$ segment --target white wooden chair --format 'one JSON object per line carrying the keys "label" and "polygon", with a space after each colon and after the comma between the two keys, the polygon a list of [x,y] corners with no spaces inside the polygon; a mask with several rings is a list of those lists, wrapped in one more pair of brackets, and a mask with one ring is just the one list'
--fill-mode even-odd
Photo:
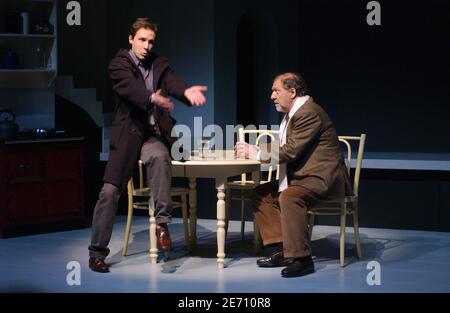
{"label": "white wooden chair", "polygon": [[356,251],[357,256],[360,260],[362,257],[359,232],[358,215],[358,202],[359,198],[358,194],[361,168],[363,159],[364,146],[366,138],[366,134],[362,134],[359,136],[339,136],[339,140],[346,148],[347,154],[345,159],[349,176],[350,177],[351,172],[352,146],[349,142],[353,142],[353,146],[358,146],[355,168],[353,175],[353,195],[329,200],[321,202],[315,209],[308,210],[309,220],[309,234],[311,238],[315,215],[340,215],[340,265],[342,268],[345,264],[345,240],[346,216],[349,214],[353,216],[353,222]]}
{"label": "white wooden chair", "polygon": [[[227,233],[228,228],[229,214],[229,206],[231,201],[240,201],[241,205],[241,239],[244,240],[245,232],[245,202],[250,202],[250,196],[252,191],[255,186],[255,182],[251,177],[247,180],[247,174],[243,173],[240,180],[229,182],[227,183],[226,194],[226,224],[225,228]],[[245,141],[246,135],[252,135],[256,137],[254,145],[255,143],[258,147],[261,143],[262,139],[266,137],[273,141],[275,140],[278,133],[278,131],[266,130],[244,130],[243,128],[239,128],[238,135],[238,141],[242,142]],[[274,171],[276,172],[275,179],[279,179],[279,166],[273,167],[274,166],[262,164],[261,169],[262,174],[265,174],[265,180],[261,174],[260,184],[266,183],[272,180]],[[257,229],[256,224],[254,229]]]}
{"label": "white wooden chair", "polygon": [[[139,159],[139,187],[135,188],[132,176],[127,185],[128,195],[128,212],[124,243],[122,254],[124,257],[127,253],[132,221],[133,213],[134,209],[149,210],[150,222],[150,240],[154,242],[153,247],[156,247],[156,224],[154,216],[154,203],[152,195],[151,188],[144,186],[143,167],[143,162]],[[187,209],[187,197],[190,189],[182,187],[171,187],[171,197],[180,199],[177,201],[172,201],[172,207],[175,208],[181,207],[182,213],[184,232],[185,243],[188,248],[189,244],[189,231],[187,219],[188,218]],[[150,254],[152,261],[156,261],[157,251],[150,250]]]}

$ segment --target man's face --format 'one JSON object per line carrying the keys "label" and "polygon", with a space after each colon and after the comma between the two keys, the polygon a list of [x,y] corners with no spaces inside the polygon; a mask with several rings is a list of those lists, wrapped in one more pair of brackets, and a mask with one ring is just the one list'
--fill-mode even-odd
{"label": "man's face", "polygon": [[136,32],[135,37],[129,36],[129,42],[131,45],[132,50],[136,56],[139,60],[143,60],[147,58],[152,48],[153,48],[156,35],[154,31],[150,29],[142,28]]}
{"label": "man's face", "polygon": [[271,100],[273,100],[275,104],[277,112],[281,112],[288,113],[292,107],[296,94],[295,89],[293,88],[286,90],[283,86],[281,79],[276,79],[273,84],[272,89]]}

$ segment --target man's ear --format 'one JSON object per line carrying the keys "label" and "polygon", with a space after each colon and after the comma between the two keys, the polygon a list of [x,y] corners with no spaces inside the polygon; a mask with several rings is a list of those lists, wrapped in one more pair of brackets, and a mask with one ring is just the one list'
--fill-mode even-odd
{"label": "man's ear", "polygon": [[297,93],[295,88],[291,88],[290,90],[291,94],[290,98],[293,99],[295,99],[297,97]]}
{"label": "man's ear", "polygon": [[133,38],[130,34],[129,36],[128,40],[129,38],[129,43],[132,44]]}

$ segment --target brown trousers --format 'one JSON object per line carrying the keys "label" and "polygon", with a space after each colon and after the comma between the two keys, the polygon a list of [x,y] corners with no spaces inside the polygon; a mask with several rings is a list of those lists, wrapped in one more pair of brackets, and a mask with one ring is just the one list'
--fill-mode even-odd
{"label": "brown trousers", "polygon": [[278,181],[274,181],[260,185],[254,189],[252,200],[256,220],[258,224],[264,245],[279,243],[283,243],[283,249],[284,257],[289,258],[297,258],[311,255],[310,240],[309,236],[307,210],[314,207],[318,202],[318,198],[316,194],[305,187],[291,185],[281,193],[278,192]]}

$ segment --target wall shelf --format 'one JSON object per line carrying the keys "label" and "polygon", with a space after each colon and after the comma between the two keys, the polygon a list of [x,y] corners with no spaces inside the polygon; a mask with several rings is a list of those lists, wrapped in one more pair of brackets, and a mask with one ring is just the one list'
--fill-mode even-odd
{"label": "wall shelf", "polygon": [[46,88],[50,86],[56,76],[56,71],[51,69],[13,69],[15,70],[0,69],[0,85],[2,89],[6,89],[11,88],[11,89],[22,88]]}
{"label": "wall shelf", "polygon": [[56,36],[52,34],[25,34],[7,33],[0,33],[0,39],[6,39],[10,38],[17,39],[27,39],[38,38],[40,39],[45,38],[52,39],[56,38]]}
{"label": "wall shelf", "polygon": [[[7,28],[7,23],[0,23],[0,90],[4,89],[49,88],[57,75],[57,1],[53,0],[0,0],[0,20],[5,20],[9,13],[18,14],[26,11],[29,15],[29,34],[17,33],[13,32],[12,27]],[[34,26],[42,22],[49,22],[53,27],[53,34],[33,34]],[[17,56],[16,61],[7,65],[5,54],[11,52]],[[43,56],[39,62],[36,56],[39,48]],[[43,68],[36,69],[38,63],[42,64]]]}

